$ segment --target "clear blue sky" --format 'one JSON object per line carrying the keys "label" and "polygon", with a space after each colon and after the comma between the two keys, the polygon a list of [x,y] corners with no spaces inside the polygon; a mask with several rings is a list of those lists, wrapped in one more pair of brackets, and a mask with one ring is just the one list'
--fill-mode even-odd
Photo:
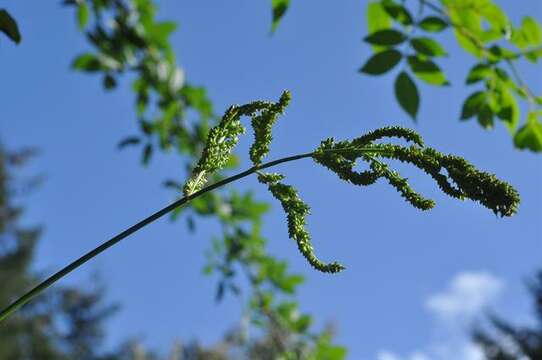
{"label": "clear blue sky", "polygon": [[[275,36],[269,37],[270,2],[243,0],[219,1],[160,1],[160,18],[177,20],[181,25],[173,38],[174,48],[190,82],[206,86],[219,114],[230,104],[260,99],[276,99],[284,88],[293,91],[293,102],[277,126],[271,156],[278,157],[311,150],[325,137],[348,138],[389,123],[416,128],[431,146],[464,156],[478,166],[511,182],[520,192],[523,200],[517,217],[498,219],[490,211],[472,203],[455,201],[440,194],[435,185],[418,172],[405,170],[415,187],[438,201],[432,212],[422,213],[403,202],[395,191],[383,183],[361,189],[347,185],[309,160],[281,167],[291,183],[301,186],[301,194],[313,208],[309,223],[317,251],[323,259],[340,260],[348,269],[336,276],[318,274],[306,264],[287,235],[284,216],[275,202],[265,221],[264,233],[269,237],[271,252],[290,261],[294,270],[308,277],[298,296],[303,307],[322,323],[333,320],[338,328],[338,341],[350,348],[350,359],[374,359],[383,348],[404,356],[430,345],[448,331],[430,310],[432,295],[443,292],[461,274],[485,274],[499,281],[501,290],[491,306],[519,321],[528,321],[532,310],[522,281],[542,265],[542,156],[515,150],[506,129],[500,124],[491,132],[484,131],[476,124],[458,122],[461,103],[472,90],[463,86],[465,76],[474,59],[456,49],[450,36],[442,38],[452,56],[440,62],[454,86],[442,89],[421,85],[422,101],[418,125],[414,125],[399,108],[392,96],[393,76],[370,78],[356,72],[371,50],[360,41],[365,32],[364,0],[294,2]],[[42,151],[24,173],[46,175],[46,181],[40,189],[23,200],[27,207],[25,223],[43,225],[45,230],[37,254],[37,268],[48,274],[173,199],[173,195],[161,187],[161,180],[182,175],[181,165],[174,155],[158,155],[147,169],[140,167],[138,150],[116,151],[117,140],[137,131],[129,82],[125,80],[119,90],[105,94],[98,78],[73,72],[68,68],[72,58],[87,48],[83,36],[77,32],[72,12],[55,2],[9,1],[3,4],[19,21],[24,41],[17,48],[1,37],[0,137],[9,148],[34,145]],[[202,223],[196,234],[188,234],[184,222],[172,223],[164,220],[150,226],[70,276],[64,283],[88,284],[91,273],[98,271],[108,288],[108,299],[122,304],[122,310],[108,325],[108,344],[114,344],[129,336],[141,336],[148,347],[167,348],[173,339],[200,339],[210,344],[237,321],[242,307],[231,297],[218,306],[213,302],[215,281],[201,275],[205,250],[217,228],[213,223]],[[526,12],[542,21],[542,5],[539,0],[498,1],[516,22]],[[539,94],[542,90],[542,71],[525,63],[520,70]],[[254,190],[259,198],[273,201],[253,178],[234,186]]]}

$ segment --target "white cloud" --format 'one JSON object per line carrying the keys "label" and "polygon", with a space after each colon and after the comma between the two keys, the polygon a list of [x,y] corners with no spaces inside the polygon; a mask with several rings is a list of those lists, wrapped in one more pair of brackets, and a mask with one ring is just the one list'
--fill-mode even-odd
{"label": "white cloud", "polygon": [[466,318],[471,317],[477,314],[493,301],[503,288],[503,284],[501,280],[490,274],[485,272],[461,272],[453,278],[448,288],[444,291],[431,296],[426,300],[426,308],[441,318],[454,319],[458,317]]}
{"label": "white cloud", "polygon": [[485,358],[484,354],[482,350],[479,346],[476,345],[471,343],[472,344],[466,344],[463,351],[464,355],[462,358],[466,360],[484,360]]}
{"label": "white cloud", "polygon": [[452,278],[447,288],[443,291],[429,296],[425,302],[425,306],[439,321],[435,322],[435,333],[439,333],[439,336],[429,343],[421,347],[419,351],[412,352],[408,355],[403,356],[390,351],[380,351],[377,355],[376,360],[484,360],[484,355],[480,347],[472,343],[464,326],[466,321],[471,320],[488,306],[499,294],[503,287],[503,281],[487,272],[469,272],[465,271],[459,273]]}
{"label": "white cloud", "polygon": [[401,360],[398,356],[391,352],[387,351],[380,351],[377,355],[376,359],[379,360]]}
{"label": "white cloud", "polygon": [[431,360],[431,358],[421,352],[416,352],[407,357],[401,357],[398,355],[392,352],[384,350],[385,351],[380,351],[377,355],[376,359],[379,360]]}
{"label": "white cloud", "polygon": [[424,353],[420,352],[415,352],[410,355],[406,357],[401,357],[398,355],[392,352],[388,351],[382,351],[377,354],[376,360],[432,360],[431,358]]}
{"label": "white cloud", "polygon": [[459,359],[464,360],[485,360],[484,355],[481,349],[476,345],[465,341],[460,344],[442,344],[430,346],[426,351],[417,351],[407,356],[400,356],[397,354],[390,351],[382,351],[378,353],[376,359],[379,360],[455,360]]}
{"label": "white cloud", "polygon": [[415,352],[410,356],[410,360],[430,360],[430,359],[426,354],[419,352]]}

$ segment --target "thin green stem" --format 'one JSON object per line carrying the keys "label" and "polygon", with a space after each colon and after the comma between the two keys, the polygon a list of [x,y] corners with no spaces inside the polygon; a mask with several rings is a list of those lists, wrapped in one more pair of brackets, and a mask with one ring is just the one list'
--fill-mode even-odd
{"label": "thin green stem", "polygon": [[535,106],[536,102],[536,96],[528,86],[519,73],[515,65],[510,59],[506,59],[506,62],[518,84],[520,88],[521,88],[525,91],[527,98],[529,102],[529,107],[532,108]]}
{"label": "thin green stem", "polygon": [[[252,167],[242,172],[217,182],[182,198],[161,209],[144,219],[128,228],[77,259],[45,280],[16,300],[10,305],[0,312],[0,323],[4,320],[11,314],[59,280],[87,262],[142,228],[157,220],[173,210],[186,204],[197,197],[240,179],[248,176],[258,171],[284,163],[314,156],[315,152],[310,152],[282,158]],[[371,152],[379,152],[379,149],[364,148],[360,148],[360,151]]]}

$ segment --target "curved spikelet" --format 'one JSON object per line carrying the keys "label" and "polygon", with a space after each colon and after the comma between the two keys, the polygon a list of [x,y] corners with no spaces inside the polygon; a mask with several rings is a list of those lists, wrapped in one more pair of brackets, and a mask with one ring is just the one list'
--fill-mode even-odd
{"label": "curved spikelet", "polygon": [[291,98],[290,92],[284,91],[277,103],[262,101],[256,101],[243,105],[233,105],[227,109],[219,124],[212,128],[209,132],[206,143],[199,160],[192,172],[192,176],[186,183],[183,189],[184,195],[189,195],[203,188],[209,174],[224,167],[230,158],[232,149],[237,145],[239,136],[244,133],[245,129],[239,120],[243,116],[248,116],[252,118],[251,124],[254,130],[255,141],[250,150],[250,157],[255,165],[260,164],[262,159],[269,151],[269,146],[272,139],[271,132],[272,126],[279,115],[283,113]]}
{"label": "curved spikelet", "polygon": [[398,172],[389,169],[388,165],[387,165],[375,160],[369,165],[376,171],[382,174],[382,177],[386,178],[391,186],[392,186],[400,193],[403,198],[413,206],[421,210],[428,210],[434,207],[435,203],[433,200],[425,198],[411,188],[407,180],[401,176]]}
{"label": "curved spikelet", "polygon": [[306,217],[309,213],[309,207],[299,196],[295,188],[290,185],[280,183],[284,176],[279,174],[259,173],[258,180],[262,183],[267,185],[272,194],[281,204],[287,215],[289,237],[297,242],[298,248],[301,253],[314,268],[325,273],[336,273],[344,269],[342,265],[336,262],[330,263],[325,263],[318,259],[314,253],[313,247],[311,243],[310,235],[305,228],[306,221]]}
{"label": "curved spikelet", "polygon": [[413,142],[423,148],[424,144],[423,140],[418,133],[410,129],[397,126],[390,126],[376,129],[351,141],[351,144],[355,146],[363,146],[385,137],[397,138],[401,138],[407,141]]}
{"label": "curved spikelet", "polygon": [[289,103],[291,99],[291,93],[288,91],[284,91],[281,96],[278,102],[274,104],[271,104],[262,110],[260,114],[252,117],[251,125],[252,125],[254,132],[254,142],[250,149],[250,158],[255,166],[260,164],[265,155],[267,155],[269,151],[269,147],[272,140],[272,127],[280,114],[282,114]]}
{"label": "curved spikelet", "polygon": [[353,170],[357,158],[366,156],[361,154],[358,147],[353,152],[353,147],[351,143],[346,141],[335,143],[332,137],[322,141],[312,157],[316,162],[326,167],[337,174],[340,178],[355,185],[365,186],[370,185],[380,178],[383,174],[377,170],[373,169],[369,171],[357,172]]}
{"label": "curved spikelet", "polygon": [[[460,199],[467,198],[480,203],[500,216],[510,216],[516,213],[520,200],[518,192],[508,183],[498,179],[495,175],[479,170],[465,159],[455,155],[445,155],[432,148],[421,149],[415,146],[406,148],[396,145],[386,145],[380,149],[388,150],[379,152],[378,156],[394,159],[410,163],[423,170],[435,179],[442,191],[450,196]],[[446,170],[446,175],[442,174],[442,170]]]}
{"label": "curved spikelet", "polygon": [[[424,171],[434,179],[442,191],[452,197],[460,199],[467,198],[480,203],[498,215],[505,216],[511,216],[516,212],[520,201],[519,194],[511,185],[498,179],[492,174],[479,170],[463,158],[453,155],[445,155],[432,148],[424,148],[422,138],[414,131],[397,127],[378,129],[358,138],[348,141],[335,142],[331,139],[324,140],[314,153],[313,160],[333,171],[342,179],[357,185],[370,185],[381,177],[385,178],[406,200],[419,209],[426,210],[434,207],[434,201],[425,198],[413,190],[405,179],[376,158],[383,158],[394,159],[410,163]],[[393,137],[402,138],[417,144],[408,147],[392,144],[373,143],[373,141],[383,137]],[[358,159],[368,162],[372,171],[356,172],[353,169]]]}
{"label": "curved spikelet", "polygon": [[201,156],[196,166],[193,170],[191,178],[186,183],[183,189],[184,195],[190,195],[199,190],[204,186],[207,181],[207,175],[224,167],[227,163],[230,157],[232,149],[237,145],[239,136],[245,132],[245,128],[242,125],[239,119],[242,114],[239,110],[239,107],[234,105],[227,110],[218,125],[212,128],[209,132],[206,143]]}

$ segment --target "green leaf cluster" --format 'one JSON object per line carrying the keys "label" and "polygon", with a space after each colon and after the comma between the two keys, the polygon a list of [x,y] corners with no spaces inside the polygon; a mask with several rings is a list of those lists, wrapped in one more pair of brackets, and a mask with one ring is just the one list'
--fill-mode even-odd
{"label": "green leaf cluster", "polygon": [[[439,86],[449,85],[448,79],[434,60],[449,54],[433,36],[449,29],[453,30],[457,42],[464,50],[477,58],[477,62],[467,75],[467,85],[483,83],[484,88],[471,93],[462,105],[461,120],[475,118],[484,129],[493,128],[496,119],[503,121],[514,138],[516,148],[538,151],[542,146],[536,135],[539,126],[538,113],[542,104],[542,97],[534,94],[517,70],[516,65],[522,58],[536,64],[542,56],[542,27],[536,19],[530,16],[524,17],[519,26],[515,26],[500,7],[492,0],[442,0],[440,4],[423,0],[418,0],[418,9],[416,17],[406,3],[390,0],[374,0],[367,5],[367,21],[369,33],[365,41],[372,45],[374,52],[359,71],[371,75],[385,74],[398,66],[404,60],[407,65],[396,75],[394,87],[395,95],[400,107],[416,121],[421,101],[414,77],[430,85]],[[526,101],[529,107],[525,123],[521,126],[520,106],[518,98]],[[431,36],[417,34],[422,31]]]}
{"label": "green leaf cluster", "polygon": [[414,36],[414,28],[430,33],[440,32],[447,27],[447,23],[440,17],[427,17],[417,21],[405,5],[391,0],[370,1],[367,10],[367,20],[369,35],[365,37],[364,41],[372,45],[374,53],[361,68],[359,72],[371,75],[382,75],[394,69],[401,61],[405,61],[405,68],[396,77],[394,87],[396,99],[402,108],[415,120],[419,111],[420,99],[418,88],[413,78],[413,76],[428,84],[436,86],[442,86],[450,84],[445,75],[435,62],[433,58],[447,56],[447,53],[438,41],[427,36]]}
{"label": "green leaf cluster", "polygon": [[[168,39],[176,28],[175,22],[156,20],[156,7],[152,0],[131,0],[127,3],[110,0],[75,0],[65,2],[67,6],[75,7],[78,26],[85,32],[94,50],[77,56],[72,63],[72,67],[78,71],[101,75],[104,88],[109,91],[115,88],[123,75],[130,74],[133,79],[132,88],[136,96],[136,106],[141,134],[129,136],[118,144],[120,148],[139,145],[143,148],[141,157],[143,164],[149,163],[156,147],[167,151],[176,148],[198,155],[209,130],[209,122],[213,115],[212,105],[207,97],[205,89],[187,83],[183,69],[177,66],[175,56]],[[199,114],[200,119],[196,122],[186,122],[187,112]]]}

